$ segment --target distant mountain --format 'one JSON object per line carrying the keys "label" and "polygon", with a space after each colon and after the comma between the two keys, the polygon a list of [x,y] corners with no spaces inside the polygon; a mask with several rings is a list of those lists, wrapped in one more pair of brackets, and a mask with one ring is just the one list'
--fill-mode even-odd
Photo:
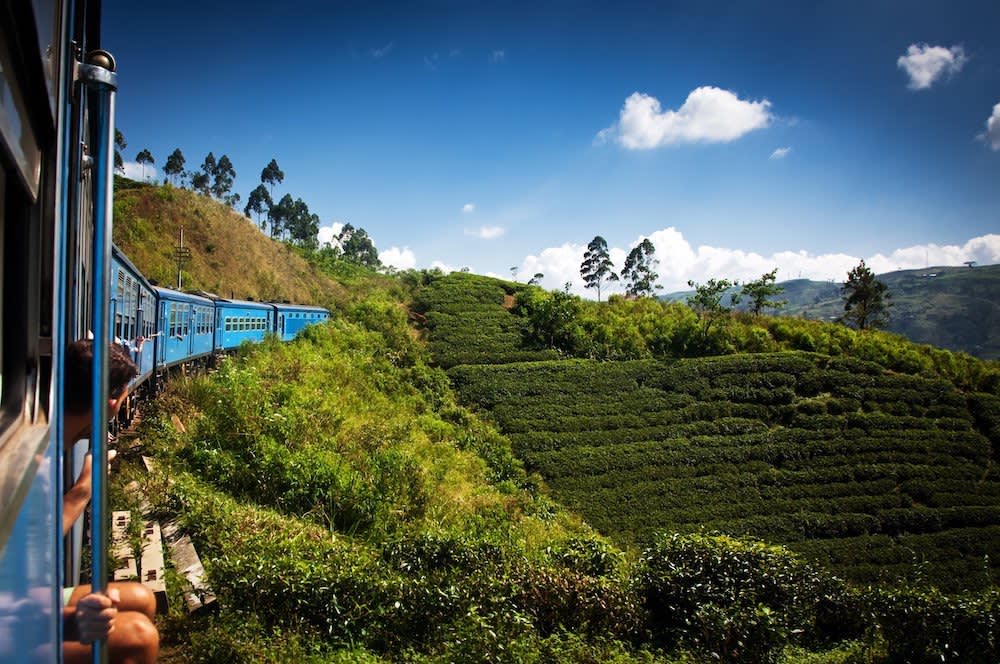
{"label": "distant mountain", "polygon": [[[931,267],[923,269],[896,271],[878,276],[888,286],[892,303],[889,331],[901,334],[915,342],[929,344],[950,350],[962,351],[986,359],[1000,359],[1000,265],[972,267]],[[839,283],[797,279],[780,283],[785,290],[782,297],[789,302],[778,314],[834,321],[844,312]],[[692,291],[665,294],[662,299],[670,301],[685,301]]]}

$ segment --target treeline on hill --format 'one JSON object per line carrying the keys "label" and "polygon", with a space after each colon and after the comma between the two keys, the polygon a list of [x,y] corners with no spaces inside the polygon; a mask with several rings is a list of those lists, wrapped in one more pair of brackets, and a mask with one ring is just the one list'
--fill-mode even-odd
{"label": "treeline on hill", "polygon": [[[341,259],[371,269],[382,267],[375,245],[364,229],[345,223],[332,242],[320,246],[318,235],[321,221],[318,215],[310,211],[306,202],[287,193],[275,202],[274,187],[284,182],[285,174],[273,158],[261,171],[259,185],[249,193],[243,213],[248,219],[255,215],[261,230],[272,238],[286,241],[309,256],[326,263]],[[163,184],[189,189],[237,210],[242,199],[240,194],[232,191],[236,173],[235,167],[227,155],[217,158],[211,150],[197,169],[186,170],[186,159],[179,147],[168,156],[163,168],[165,176]],[[128,146],[124,135],[116,128],[114,162],[116,171],[124,175],[125,165],[121,152]],[[146,182],[145,167],[155,165],[155,158],[147,148],[136,154],[136,161],[142,168],[141,181]],[[118,179],[115,186],[122,189],[134,186]]]}
{"label": "treeline on hill", "polygon": [[[180,380],[144,419],[141,435],[158,462],[154,475],[138,478],[162,515],[176,516],[199,548],[221,607],[216,615],[186,616],[178,576],[168,574],[172,609],[162,632],[167,653],[181,661],[522,662],[693,662],[996,661],[996,595],[954,599],[934,591],[858,591],[779,547],[714,535],[658,535],[634,555],[623,553],[559,507],[521,466],[505,437],[457,404],[445,373],[428,365],[424,349],[407,333],[406,313],[386,302],[348,310],[325,326],[310,328],[291,344],[266,343],[225,360],[214,375]],[[170,421],[174,414],[186,424],[183,432]]]}

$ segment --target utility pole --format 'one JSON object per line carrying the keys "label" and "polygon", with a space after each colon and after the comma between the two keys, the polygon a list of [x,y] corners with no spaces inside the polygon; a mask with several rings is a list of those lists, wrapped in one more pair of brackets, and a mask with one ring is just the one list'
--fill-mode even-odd
{"label": "utility pole", "polygon": [[183,245],[183,227],[181,227],[179,234],[179,243],[175,248],[175,257],[177,261],[177,289],[181,291],[182,285],[182,269],[185,263],[191,259],[191,250]]}

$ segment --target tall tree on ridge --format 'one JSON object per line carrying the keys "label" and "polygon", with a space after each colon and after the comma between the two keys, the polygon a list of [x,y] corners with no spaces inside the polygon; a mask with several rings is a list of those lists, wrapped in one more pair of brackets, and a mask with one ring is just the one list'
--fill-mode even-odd
{"label": "tall tree on ridge", "polygon": [[250,192],[248,202],[244,210],[244,214],[249,217],[251,213],[257,214],[257,221],[260,226],[262,231],[266,231],[267,222],[267,218],[262,216],[269,211],[273,204],[271,197],[266,187],[262,183]]}
{"label": "tall tree on ridge", "polygon": [[136,155],[136,162],[141,164],[142,180],[145,181],[144,169],[146,164],[154,164],[155,162],[151,153],[148,149],[144,149]]}
{"label": "tall tree on ridge", "polygon": [[845,300],[844,313],[839,320],[853,325],[860,330],[885,327],[889,319],[890,295],[885,284],[877,279],[875,275],[862,259],[859,265],[850,270],[841,291]]}
{"label": "tall tree on ridge", "polygon": [[236,173],[234,168],[228,156],[224,154],[217,162],[212,173],[213,181],[212,188],[212,192],[215,197],[223,200],[231,189]]}
{"label": "tall tree on ridge", "polygon": [[581,275],[585,283],[585,288],[596,288],[599,302],[601,301],[601,286],[603,281],[619,281],[619,276],[613,271],[613,264],[610,259],[607,244],[604,238],[600,236],[596,236],[588,245],[581,266]]}
{"label": "tall tree on ridge", "polygon": [[654,271],[659,262],[655,257],[655,247],[647,237],[628,254],[622,273],[622,277],[626,282],[626,294],[636,297],[652,296],[657,288],[661,288],[654,283],[658,278],[658,274]]}
{"label": "tall tree on ridge", "polygon": [[172,180],[179,177],[184,171],[185,159],[181,151],[179,147],[169,155],[164,166],[164,173]]}
{"label": "tall tree on ridge", "polygon": [[269,186],[271,196],[273,197],[273,185],[282,183],[284,178],[284,173],[279,167],[275,159],[272,159],[266,167],[261,171],[261,182]]}

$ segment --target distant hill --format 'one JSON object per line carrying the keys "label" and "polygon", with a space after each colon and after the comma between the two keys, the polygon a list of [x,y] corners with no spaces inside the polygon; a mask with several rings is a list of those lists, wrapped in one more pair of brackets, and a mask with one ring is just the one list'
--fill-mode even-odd
{"label": "distant hill", "polygon": [[[984,359],[1000,359],[1000,265],[970,267],[939,267],[891,272],[877,276],[887,285],[892,298],[891,316],[888,330],[901,334],[918,343],[924,343],[951,350],[963,351]],[[786,290],[782,297],[789,302],[778,314],[830,321],[835,320],[844,312],[839,283],[797,279],[779,283]],[[684,302],[692,291],[681,291],[662,296],[663,300]]]}

